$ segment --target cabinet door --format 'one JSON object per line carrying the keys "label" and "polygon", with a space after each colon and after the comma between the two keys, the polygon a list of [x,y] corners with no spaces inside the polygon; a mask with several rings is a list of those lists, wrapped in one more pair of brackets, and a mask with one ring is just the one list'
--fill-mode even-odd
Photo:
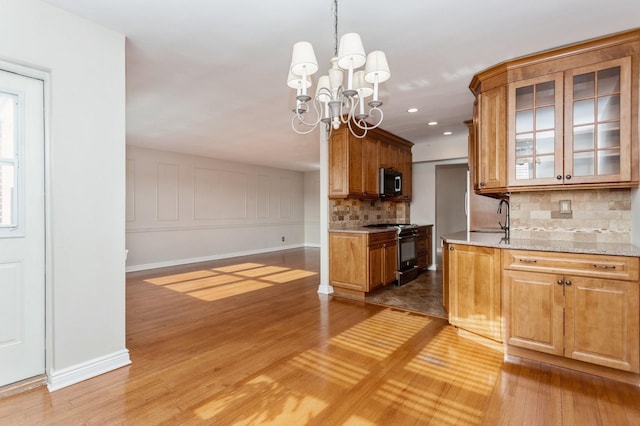
{"label": "cabinet door", "polygon": [[410,151],[399,150],[397,156],[398,165],[398,169],[402,174],[402,200],[410,201],[412,197],[412,156]]}
{"label": "cabinet door", "polygon": [[449,293],[450,301],[449,322],[453,325],[491,339],[502,341],[501,318],[500,266],[500,249],[452,244],[448,248],[448,267]]}
{"label": "cabinet door", "polygon": [[362,166],[364,177],[363,176],[364,184],[364,197],[378,198],[379,194],[378,181],[378,171],[379,167],[378,152],[378,140],[369,137],[362,140],[363,146],[363,155]]}
{"label": "cabinet door", "polygon": [[564,184],[630,181],[631,174],[631,57],[626,57],[568,71],[565,76],[565,115],[566,121],[564,171]]}
{"label": "cabinet door", "polygon": [[516,186],[562,184],[563,178],[563,73],[556,73],[540,77],[516,82],[509,85],[509,186]]}
{"label": "cabinet door", "polygon": [[385,243],[384,251],[385,249],[384,264],[384,281],[385,285],[393,283],[397,278],[397,272],[398,266],[397,262],[398,258],[398,254],[397,251],[398,247],[396,242],[391,242],[386,244]]}
{"label": "cabinet door", "polygon": [[565,276],[565,356],[582,361],[636,373],[640,371],[639,358],[639,328],[640,318],[638,305],[639,301],[638,283],[634,282]]}
{"label": "cabinet door", "polygon": [[365,292],[367,285],[367,243],[366,234],[346,233],[329,233],[329,278],[332,285],[354,291]]}
{"label": "cabinet door", "polygon": [[478,136],[474,167],[476,171],[477,178],[476,182],[480,191],[506,187],[506,171],[507,165],[505,156],[506,138],[506,91],[504,86],[485,91],[479,95],[478,110]]}
{"label": "cabinet door", "polygon": [[556,355],[563,356],[564,326],[563,291],[564,287],[562,275],[505,270],[504,275],[506,322],[506,334],[507,344]]}
{"label": "cabinet door", "polygon": [[329,143],[329,197],[346,198],[349,192],[348,156],[349,147],[348,140],[348,134],[344,131],[333,131]]}
{"label": "cabinet door", "polygon": [[385,250],[383,244],[370,246],[368,252],[369,277],[368,282],[368,287],[366,291],[371,291],[385,284],[385,277],[384,273],[385,265]]}

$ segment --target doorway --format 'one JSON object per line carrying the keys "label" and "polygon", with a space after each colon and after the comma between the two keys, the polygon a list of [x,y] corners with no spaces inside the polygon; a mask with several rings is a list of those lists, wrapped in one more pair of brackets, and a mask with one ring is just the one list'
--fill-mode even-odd
{"label": "doorway", "polygon": [[0,387],[45,373],[45,196],[44,101],[44,81],[12,72],[0,70]]}
{"label": "doorway", "polygon": [[[435,235],[439,236],[454,233],[460,231],[466,231],[467,227],[467,221],[465,208],[467,185],[467,177],[468,163],[460,163],[456,164],[436,165],[436,185],[435,204],[436,208],[435,231]],[[441,246],[437,245],[439,250]]]}

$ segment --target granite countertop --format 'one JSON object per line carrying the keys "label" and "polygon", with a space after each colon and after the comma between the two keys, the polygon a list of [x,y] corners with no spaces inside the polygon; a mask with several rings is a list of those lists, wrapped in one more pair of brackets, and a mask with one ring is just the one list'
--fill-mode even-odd
{"label": "granite countertop", "polygon": [[[359,225],[350,225],[340,224],[338,225],[330,225],[328,231],[331,232],[337,232],[360,233],[365,233],[369,234],[376,233],[394,231],[395,233],[396,229],[392,226],[385,228],[369,228]],[[424,224],[418,224],[418,226],[428,226],[432,224],[422,225]]]}
{"label": "granite countertop", "polygon": [[471,232],[463,231],[442,236],[440,237],[448,243],[453,243],[500,248],[542,251],[576,253],[626,256],[636,257],[640,257],[640,247],[630,244],[601,243],[566,241],[553,240],[505,238],[505,233],[495,233]]}

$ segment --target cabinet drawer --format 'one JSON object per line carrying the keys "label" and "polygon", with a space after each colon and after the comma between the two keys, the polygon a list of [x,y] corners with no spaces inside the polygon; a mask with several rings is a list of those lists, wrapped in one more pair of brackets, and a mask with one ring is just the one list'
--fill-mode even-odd
{"label": "cabinet drawer", "polygon": [[570,274],[582,276],[634,281],[639,280],[640,258],[631,257],[567,253],[518,250],[503,250],[503,268],[510,270],[545,272],[560,274]]}
{"label": "cabinet drawer", "polygon": [[397,239],[397,233],[394,231],[390,231],[388,232],[384,232],[374,233],[368,234],[368,245],[373,245],[388,242],[395,242]]}

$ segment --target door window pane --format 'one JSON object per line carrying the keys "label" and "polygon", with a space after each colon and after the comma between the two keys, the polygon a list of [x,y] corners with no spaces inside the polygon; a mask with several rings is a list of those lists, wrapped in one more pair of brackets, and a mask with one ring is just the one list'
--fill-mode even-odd
{"label": "door window pane", "polygon": [[598,71],[597,81],[598,89],[597,91],[599,96],[616,93],[620,93],[620,67],[615,67],[609,69]]}
{"label": "door window pane", "polygon": [[614,95],[612,96],[607,96],[598,98],[598,121],[605,121],[620,120],[620,95]]}
{"label": "door window pane", "polygon": [[516,170],[515,177],[517,180],[524,179],[531,179],[533,176],[533,160],[532,156],[527,158],[522,158],[517,160],[516,165]]}
{"label": "door window pane", "polygon": [[595,73],[591,72],[592,73],[583,74],[574,76],[573,83],[573,95],[574,99],[578,99],[592,97],[595,95]]}
{"label": "door window pane", "polygon": [[593,99],[586,100],[574,102],[574,111],[573,113],[574,125],[589,124],[595,122],[594,103]]}
{"label": "door window pane", "polygon": [[544,156],[538,156],[536,160],[536,178],[552,178],[555,172],[554,167],[554,155],[546,155]]}
{"label": "door window pane", "polygon": [[531,132],[533,129],[533,110],[527,110],[525,111],[521,111],[516,113],[516,132],[518,133],[527,132]]}
{"label": "door window pane", "polygon": [[15,112],[16,96],[11,94],[0,92],[0,159],[8,160],[9,159],[14,159],[16,146],[15,131],[15,120],[16,116]]}
{"label": "door window pane", "polygon": [[525,133],[527,134],[516,135],[516,157],[529,156],[533,154],[533,133]]}
{"label": "door window pane", "polygon": [[594,148],[594,125],[590,124],[590,125],[575,127],[574,130],[574,150],[580,151],[583,150],[589,150]]}
{"label": "door window pane", "polygon": [[545,129],[551,129],[555,127],[554,121],[555,123],[554,117],[555,109],[552,105],[551,107],[537,108],[536,111],[536,130]]}
{"label": "door window pane", "polygon": [[555,81],[549,81],[536,85],[536,106],[555,105]]}
{"label": "door window pane", "polygon": [[620,127],[619,123],[603,123],[598,126],[598,149],[607,148],[620,147]]}
{"label": "door window pane", "polygon": [[555,145],[555,131],[551,130],[552,131],[536,132],[536,155],[545,154],[553,154]]}
{"label": "door window pane", "polygon": [[17,120],[16,107],[17,96],[4,92],[0,92],[0,227],[12,227],[16,226],[17,219],[16,202],[16,172],[17,168],[16,157],[16,124]]}
{"label": "door window pane", "polygon": [[595,167],[594,160],[594,152],[590,152],[574,153],[573,172],[574,176],[592,176],[595,174],[594,167]]}
{"label": "door window pane", "polygon": [[617,150],[606,150],[604,151],[598,151],[598,175],[615,175],[620,173],[620,152]]}
{"label": "door window pane", "polygon": [[525,87],[521,87],[516,89],[516,109],[518,110],[525,109],[529,109],[533,107],[533,86],[527,86]]}

